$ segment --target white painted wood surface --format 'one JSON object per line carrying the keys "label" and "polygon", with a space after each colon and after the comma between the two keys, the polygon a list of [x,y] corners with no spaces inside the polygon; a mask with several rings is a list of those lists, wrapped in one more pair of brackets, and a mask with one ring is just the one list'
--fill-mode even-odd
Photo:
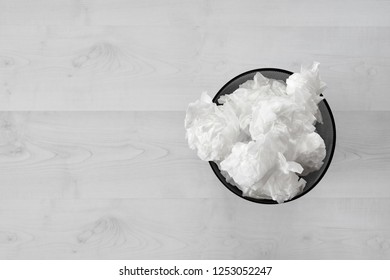
{"label": "white painted wood surface", "polygon": [[[390,1],[130,1],[0,0],[0,259],[297,259],[390,259],[390,100],[388,96],[390,60]],[[297,71],[300,64],[313,60],[321,61],[321,74],[329,87],[325,95],[334,112],[337,128],[337,146],[333,162],[320,184],[308,194],[294,202],[275,206],[260,205],[238,198],[223,187],[213,174],[207,163],[201,162],[185,143],[183,123],[185,107],[204,90],[214,93],[232,77],[246,70],[263,67],[276,67]]]}
{"label": "white painted wood surface", "polygon": [[390,258],[390,224],[389,220],[390,202],[389,174],[390,164],[390,112],[334,112],[338,128],[338,142],[333,163],[319,185],[305,196],[294,202],[275,206],[260,205],[242,200],[229,192],[215,177],[208,164],[199,160],[193,151],[188,149],[184,137],[183,112],[3,112],[0,117],[1,131],[0,144],[0,258],[9,258],[208,258]]}
{"label": "white painted wood surface", "polygon": [[0,8],[0,110],[182,110],[204,90],[214,93],[233,77],[245,71],[262,67],[274,67],[298,71],[301,63],[316,60],[322,63],[322,75],[329,85],[326,95],[334,110],[390,110],[390,104],[388,99],[390,56],[390,1],[293,1],[166,1],[65,1],[40,0],[34,1],[2,1]]}

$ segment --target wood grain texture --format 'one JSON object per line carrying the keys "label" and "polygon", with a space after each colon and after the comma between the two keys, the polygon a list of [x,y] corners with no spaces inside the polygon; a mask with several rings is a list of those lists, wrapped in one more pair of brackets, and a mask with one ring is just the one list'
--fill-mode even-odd
{"label": "wood grain texture", "polygon": [[390,202],[389,198],[352,198],[346,199],[308,198],[284,205],[272,206],[254,204],[235,197],[221,199],[149,199],[57,200],[53,199],[5,201],[0,204],[0,258],[13,259],[259,259],[388,259],[390,255],[390,225],[388,217]]}
{"label": "wood grain texture", "polygon": [[[7,199],[51,199],[158,198],[215,198],[231,196],[218,181],[207,163],[198,159],[195,153],[188,148],[183,125],[184,112],[5,112],[0,114],[0,198]],[[390,198],[389,180],[390,176],[387,171],[390,167],[390,112],[335,112],[337,131],[337,143],[333,162],[320,184],[309,195],[313,197],[346,198],[383,197]]]}
{"label": "wood grain texture", "polygon": [[228,28],[220,23],[200,24],[192,22],[167,26],[163,25],[119,26],[4,26],[0,28],[0,110],[68,110],[149,110],[182,111],[204,91],[214,95],[228,80],[241,73],[255,68],[272,67],[298,72],[302,63],[321,62],[321,77],[329,85],[324,94],[334,110],[390,110],[388,90],[390,83],[388,78],[390,66],[390,25],[386,27],[282,26],[263,26],[255,22]]}
{"label": "wood grain texture", "polygon": [[73,26],[96,25],[107,25],[111,26],[126,25],[142,26],[147,25],[164,25],[171,26],[191,22],[198,22],[217,23],[227,25],[250,25],[256,23],[265,26],[389,26],[388,12],[390,8],[389,0],[342,0],[320,1],[300,0],[293,3],[288,0],[265,1],[249,0],[236,1],[232,0],[203,0],[199,1],[183,0],[150,0],[144,1],[126,0],[36,0],[27,2],[22,0],[0,0],[0,24],[11,25],[68,25]]}
{"label": "wood grain texture", "polygon": [[[388,96],[390,60],[390,1],[381,0],[301,1],[278,0],[274,1],[218,1],[48,0],[0,0],[0,259],[390,259],[390,174],[390,100]],[[184,109],[204,91],[214,94],[233,76],[254,68],[273,67],[298,71],[301,64],[319,60],[323,79],[329,86],[324,94],[334,112],[337,126],[337,143],[333,162],[324,178],[311,192],[294,202],[275,206],[260,205],[243,200],[226,190],[213,174],[208,164],[199,160],[184,139]]]}
{"label": "wood grain texture", "polygon": [[203,162],[188,148],[184,138],[183,112],[3,112],[0,117],[0,259],[151,259],[233,259],[237,258],[260,259],[390,259],[390,190],[388,186],[390,162],[390,112],[335,112],[338,135],[337,146],[333,163],[320,184],[308,194],[294,202],[276,206],[260,205],[243,200],[230,193],[215,177],[207,163]]}

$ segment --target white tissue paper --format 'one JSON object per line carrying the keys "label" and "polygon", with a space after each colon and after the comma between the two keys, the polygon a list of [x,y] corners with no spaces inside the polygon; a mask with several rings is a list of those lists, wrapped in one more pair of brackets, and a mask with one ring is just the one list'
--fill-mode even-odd
{"label": "white tissue paper", "polygon": [[196,149],[199,157],[203,160],[216,162],[227,181],[242,190],[244,196],[259,198],[272,199],[281,203],[294,197],[302,191],[306,183],[304,179],[299,177],[320,169],[326,154],[326,148],[323,140],[315,130],[315,122],[322,122],[321,115],[318,108],[318,103],[323,99],[320,95],[325,88],[325,84],[319,78],[319,63],[314,63],[309,67],[302,67],[301,73],[295,73],[288,78],[286,83],[266,78],[260,73],[256,73],[253,80],[247,81],[231,94],[221,96],[218,101],[222,106],[217,106],[206,93],[202,94],[200,99],[189,105],[185,120],[186,136],[190,149]]}
{"label": "white tissue paper", "polygon": [[235,113],[230,106],[217,106],[207,94],[208,93],[202,93],[200,100],[190,104],[187,110],[185,121],[185,126],[187,133],[188,142],[191,149],[196,149],[199,157],[205,161],[216,161],[224,159],[230,152],[233,145],[238,142],[244,140],[241,136],[239,126],[238,119]]}

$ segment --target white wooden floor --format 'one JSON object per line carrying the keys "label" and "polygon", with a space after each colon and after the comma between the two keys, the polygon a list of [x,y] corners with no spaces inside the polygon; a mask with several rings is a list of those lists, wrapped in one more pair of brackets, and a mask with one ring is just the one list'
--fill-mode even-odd
{"label": "white wooden floor", "polygon": [[[0,0],[0,259],[390,259],[390,46],[390,1],[375,0],[305,1],[132,1]],[[254,68],[275,67],[298,72],[301,62],[321,61],[321,73],[329,88],[324,94],[334,112],[337,129],[337,145],[332,165],[319,185],[301,199],[282,205],[260,205],[238,198],[223,187],[206,163],[199,160],[187,146],[183,124],[186,106],[205,90],[213,94],[235,75]]]}

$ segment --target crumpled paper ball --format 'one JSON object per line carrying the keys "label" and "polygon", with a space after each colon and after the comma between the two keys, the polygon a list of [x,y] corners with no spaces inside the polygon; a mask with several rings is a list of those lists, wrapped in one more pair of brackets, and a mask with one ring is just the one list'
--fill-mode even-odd
{"label": "crumpled paper ball", "polygon": [[221,96],[218,101],[219,103],[224,105],[227,104],[231,105],[237,116],[239,120],[240,128],[245,133],[249,136],[250,135],[249,128],[252,117],[254,110],[257,110],[259,105],[260,101],[264,99],[268,99],[273,97],[285,95],[286,88],[286,84],[280,81],[272,80],[265,77],[258,72],[254,77],[254,79],[245,82],[232,94]]}
{"label": "crumpled paper ball", "polygon": [[216,161],[224,159],[230,152],[233,145],[239,141],[244,140],[241,136],[238,119],[236,115],[230,106],[218,106],[214,103],[212,101],[211,97],[204,92],[199,100],[189,105],[187,111],[185,119],[186,138],[187,138],[190,149],[196,149],[199,158],[205,161]]}
{"label": "crumpled paper ball", "polygon": [[302,191],[306,183],[304,179],[299,177],[320,169],[326,154],[326,148],[323,140],[315,130],[315,122],[322,122],[318,107],[318,103],[323,99],[320,95],[326,86],[319,78],[319,63],[314,62],[311,66],[302,68],[300,73],[295,73],[287,79],[286,83],[266,78],[260,73],[256,73],[253,79],[244,83],[231,94],[222,96],[218,100],[221,106],[214,104],[209,96],[203,93],[200,100],[190,104],[188,108],[185,121],[186,135],[190,148],[197,150],[198,155],[202,160],[215,161],[228,182],[236,186],[242,191],[244,196],[259,198],[272,199],[281,203],[294,197]]}

